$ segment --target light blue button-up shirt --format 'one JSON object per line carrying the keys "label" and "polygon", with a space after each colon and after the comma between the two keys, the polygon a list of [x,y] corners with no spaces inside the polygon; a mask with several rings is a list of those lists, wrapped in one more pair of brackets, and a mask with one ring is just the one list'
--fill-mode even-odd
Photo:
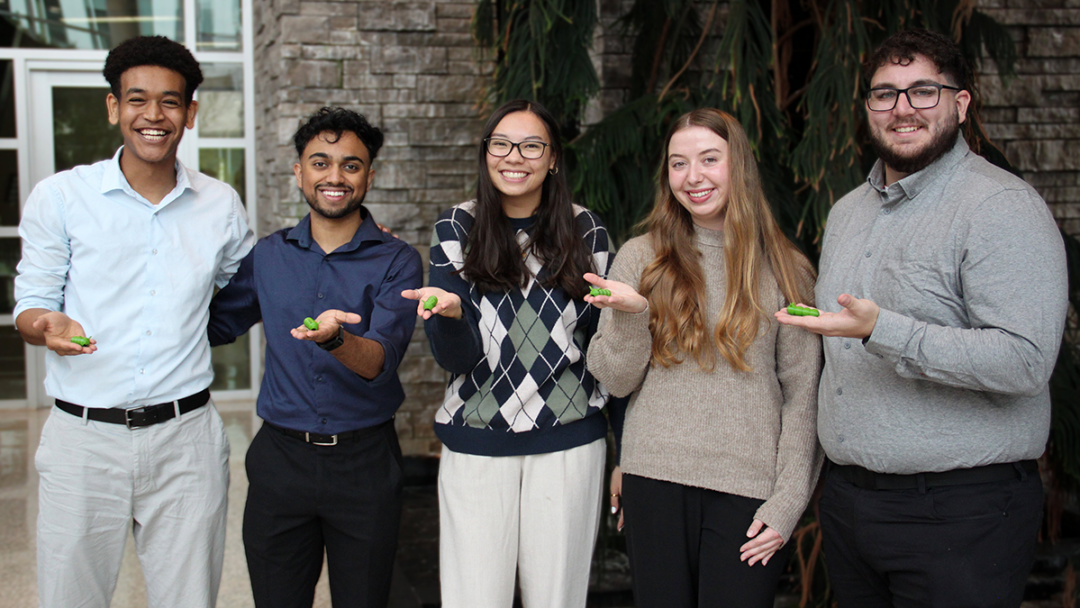
{"label": "light blue button-up shirt", "polygon": [[26,204],[19,229],[24,246],[15,281],[16,316],[27,309],[40,308],[63,312],[82,325],[87,335],[96,339],[98,349],[94,354],[63,357],[47,352],[45,390],[50,396],[89,407],[134,407],[182,398],[208,387],[213,377],[207,333],[208,307],[215,286],[225,286],[255,241],[237,193],[227,185],[176,163],[176,187],[156,206],[131,188],[119,166],[122,147],[112,159],[58,173],[36,185]]}

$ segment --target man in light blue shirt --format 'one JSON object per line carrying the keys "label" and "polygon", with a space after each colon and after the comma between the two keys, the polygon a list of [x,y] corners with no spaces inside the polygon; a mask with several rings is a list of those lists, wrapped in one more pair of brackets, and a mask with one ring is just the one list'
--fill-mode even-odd
{"label": "man in light blue shirt", "polygon": [[[112,159],[65,171],[40,182],[28,199],[19,228],[24,250],[15,282],[16,325],[27,343],[47,346],[45,389],[57,402],[43,430],[35,461],[40,475],[37,542],[39,599],[41,607],[109,606],[129,528],[133,529],[151,607],[192,608],[215,605],[223,555],[229,447],[219,415],[208,405],[212,371],[207,337],[208,305],[215,285],[224,287],[254,242],[240,198],[229,186],[184,167],[175,156],[185,129],[193,127],[197,106],[192,94],[203,78],[198,64],[184,46],[160,37],[139,37],[121,44],[108,55],[103,73],[113,89],[107,98],[109,121],[119,126],[125,143]],[[91,337],[87,346],[71,342],[74,336]]]}

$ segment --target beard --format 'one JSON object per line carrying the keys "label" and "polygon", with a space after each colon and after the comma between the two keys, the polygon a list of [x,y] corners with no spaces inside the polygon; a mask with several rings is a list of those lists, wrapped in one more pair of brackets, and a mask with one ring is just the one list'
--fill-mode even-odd
{"label": "beard", "polygon": [[[942,119],[939,130],[925,146],[912,152],[903,152],[899,149],[891,147],[889,143],[874,129],[870,129],[871,142],[876,153],[885,165],[897,172],[910,175],[926,167],[940,158],[956,144],[960,131],[958,113],[954,112]],[[926,127],[924,122],[921,126]]]}
{"label": "beard", "polygon": [[311,211],[327,219],[339,219],[347,216],[357,211],[361,206],[366,196],[366,191],[361,193],[348,201],[346,205],[340,209],[328,209],[320,205],[317,198],[317,186],[315,196],[310,197],[301,188],[301,194],[309,206]]}

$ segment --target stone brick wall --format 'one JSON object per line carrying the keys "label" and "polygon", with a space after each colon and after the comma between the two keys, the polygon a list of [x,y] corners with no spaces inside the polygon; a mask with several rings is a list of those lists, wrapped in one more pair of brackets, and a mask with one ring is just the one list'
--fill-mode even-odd
{"label": "stone brick wall", "polygon": [[[431,228],[439,212],[469,197],[475,186],[475,156],[482,125],[477,108],[485,75],[476,63],[469,27],[473,6],[472,0],[419,1],[355,0],[326,2],[299,0],[254,0],[257,167],[260,216],[257,223],[259,236],[296,223],[308,210],[297,190],[291,167],[297,158],[290,139],[305,118],[325,105],[339,105],[359,112],[385,131],[386,142],[374,164],[375,184],[365,203],[376,219],[420,250],[426,265]],[[440,446],[431,429],[434,410],[441,402],[446,375],[432,357],[420,324],[399,371],[408,395],[398,415],[397,428],[405,454],[436,453]]]}
{"label": "stone brick wall", "polygon": [[1004,84],[994,65],[987,65],[980,82],[984,100],[984,119],[991,138],[1002,148],[1009,160],[1021,170],[1025,179],[1035,187],[1046,200],[1058,221],[1070,234],[1080,236],[1080,0],[980,0],[979,8],[1009,28],[1018,50],[1017,77]]}

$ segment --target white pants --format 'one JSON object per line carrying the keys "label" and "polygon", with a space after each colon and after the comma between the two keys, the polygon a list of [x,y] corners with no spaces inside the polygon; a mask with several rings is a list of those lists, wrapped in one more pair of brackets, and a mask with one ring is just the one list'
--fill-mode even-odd
{"label": "white pants", "polygon": [[579,608],[585,606],[592,555],[599,524],[606,446],[604,438],[566,451],[527,456],[487,457],[457,453],[443,447],[439,475],[440,529],[440,573],[443,608],[509,608],[513,604],[515,573],[519,578],[524,608]]}
{"label": "white pants", "polygon": [[222,422],[212,402],[180,417],[148,427],[131,430],[122,425],[84,420],[54,407],[43,429],[35,463],[40,476],[37,536],[38,587],[40,608],[108,608],[116,584],[128,531],[132,529],[146,584],[149,608],[212,608],[216,602],[224,551],[229,447]]}

